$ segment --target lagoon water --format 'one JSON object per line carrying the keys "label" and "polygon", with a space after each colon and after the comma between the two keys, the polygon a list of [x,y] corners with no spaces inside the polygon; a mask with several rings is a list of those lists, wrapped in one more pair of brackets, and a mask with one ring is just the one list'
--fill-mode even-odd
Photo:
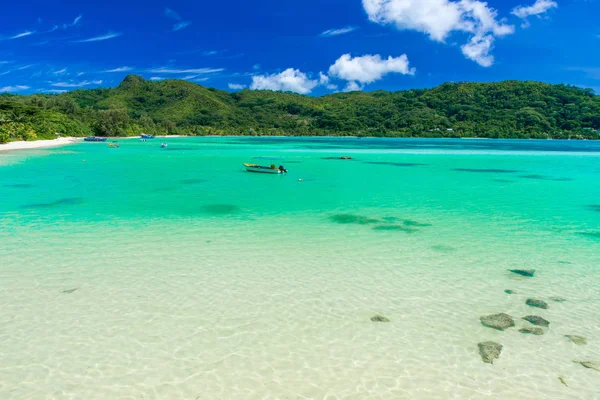
{"label": "lagoon water", "polygon": [[[252,138],[176,138],[163,150],[156,141],[121,140],[119,150],[100,143],[83,143],[55,149],[2,153],[0,164],[0,399],[600,399],[600,372],[571,361],[600,361],[600,142],[527,141]],[[481,325],[479,316],[501,312],[512,314],[518,327],[499,332]],[[283,177],[243,172],[243,161],[287,166],[289,173]],[[544,336],[524,335],[517,329],[531,325],[519,318],[538,314],[551,322]],[[483,363],[476,344],[492,340],[505,346],[494,364]],[[548,310],[528,307],[524,302],[531,297],[548,301]],[[532,279],[507,272],[516,267],[537,270]],[[574,345],[564,335],[587,337],[587,345]],[[376,313],[389,318],[390,322],[371,322]],[[551,301],[552,296],[564,297],[564,302]]]}

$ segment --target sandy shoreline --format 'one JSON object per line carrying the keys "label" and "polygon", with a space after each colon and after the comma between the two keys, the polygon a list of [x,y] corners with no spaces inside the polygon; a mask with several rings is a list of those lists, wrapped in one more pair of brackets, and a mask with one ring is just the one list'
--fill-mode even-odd
{"label": "sandy shoreline", "polygon": [[75,143],[80,141],[84,138],[67,137],[63,138],[59,138],[52,140],[21,141],[10,142],[4,144],[0,144],[0,151],[24,150],[29,149],[36,149],[56,147],[63,146]]}

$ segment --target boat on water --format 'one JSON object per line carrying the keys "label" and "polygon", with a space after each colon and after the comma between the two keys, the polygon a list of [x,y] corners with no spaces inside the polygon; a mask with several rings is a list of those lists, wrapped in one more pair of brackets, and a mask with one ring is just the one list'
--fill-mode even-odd
{"label": "boat on water", "polygon": [[282,165],[278,167],[276,167],[274,163],[270,166],[262,166],[255,164],[244,163],[244,166],[248,172],[262,173],[275,174],[281,174],[286,173],[288,172],[286,168]]}
{"label": "boat on water", "polygon": [[162,148],[166,148],[168,146],[167,143],[162,143],[160,147]]}
{"label": "boat on water", "polygon": [[108,147],[113,148],[119,148],[120,146],[116,141],[112,141],[114,142],[109,143]]}
{"label": "boat on water", "polygon": [[107,140],[107,138],[105,137],[99,137],[92,136],[84,138],[84,141],[91,142],[106,142]]}
{"label": "boat on water", "polygon": [[140,138],[143,139],[154,139],[155,137],[154,135],[142,134]]}

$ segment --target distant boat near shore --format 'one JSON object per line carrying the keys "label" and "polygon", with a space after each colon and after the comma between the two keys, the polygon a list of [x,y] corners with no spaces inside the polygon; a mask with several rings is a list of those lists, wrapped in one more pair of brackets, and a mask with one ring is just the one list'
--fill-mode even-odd
{"label": "distant boat near shore", "polygon": [[106,142],[107,140],[107,138],[105,137],[101,137],[92,136],[84,138],[84,141],[89,142]]}
{"label": "distant boat near shore", "polygon": [[143,139],[154,139],[155,137],[154,135],[142,134],[140,138]]}

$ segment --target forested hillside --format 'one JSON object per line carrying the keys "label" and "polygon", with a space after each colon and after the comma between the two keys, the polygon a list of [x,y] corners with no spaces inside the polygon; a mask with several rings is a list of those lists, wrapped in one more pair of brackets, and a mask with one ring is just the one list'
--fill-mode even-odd
{"label": "forested hillside", "polygon": [[392,92],[386,91],[338,93],[317,98],[290,93],[245,90],[231,93],[179,80],[152,82],[131,74],[117,88],[80,90],[57,95],[0,95],[0,141],[55,138],[56,134],[75,136],[95,135],[102,136],[130,136],[142,133],[198,135],[353,135],[403,137],[479,137],[502,138],[580,138],[598,139],[600,125],[600,98],[591,91],[571,86],[531,82],[509,81],[494,83],[447,83],[435,88]]}

